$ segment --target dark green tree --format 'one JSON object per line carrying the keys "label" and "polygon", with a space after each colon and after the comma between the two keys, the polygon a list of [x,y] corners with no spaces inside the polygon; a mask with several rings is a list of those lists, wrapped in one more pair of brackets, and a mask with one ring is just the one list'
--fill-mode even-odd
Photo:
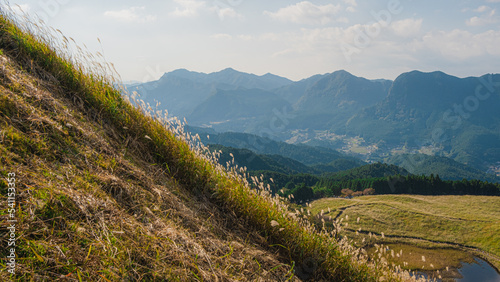
{"label": "dark green tree", "polygon": [[302,183],[298,185],[292,190],[292,193],[294,197],[294,202],[298,203],[302,203],[307,202],[313,199],[314,199],[314,193],[312,188],[305,185],[307,184],[303,183]]}

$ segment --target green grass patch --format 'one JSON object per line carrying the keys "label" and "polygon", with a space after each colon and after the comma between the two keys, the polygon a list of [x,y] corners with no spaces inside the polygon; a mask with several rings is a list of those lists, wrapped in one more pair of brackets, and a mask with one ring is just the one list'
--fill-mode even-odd
{"label": "green grass patch", "polygon": [[325,213],[329,207],[333,214],[340,214],[344,219],[344,223],[348,223],[346,229],[354,231],[358,230],[378,234],[378,240],[384,240],[380,235],[404,238],[419,238],[425,240],[435,241],[473,247],[500,257],[500,197],[478,196],[425,196],[403,195],[382,195],[378,196],[364,196],[351,199],[340,199],[336,198],[324,199],[312,202],[311,214]]}
{"label": "green grass patch", "polygon": [[448,248],[424,248],[412,245],[404,244],[390,244],[384,244],[383,247],[378,249],[372,245],[367,251],[372,256],[377,256],[380,252],[384,258],[385,257],[390,264],[394,263],[401,266],[403,269],[412,270],[422,270],[426,271],[433,270],[443,270],[447,268],[457,268],[461,267],[462,263],[474,263],[473,255],[459,250]]}

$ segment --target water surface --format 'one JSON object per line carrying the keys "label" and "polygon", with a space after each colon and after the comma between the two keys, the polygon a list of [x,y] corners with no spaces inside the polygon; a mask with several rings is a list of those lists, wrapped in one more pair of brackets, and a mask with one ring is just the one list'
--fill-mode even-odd
{"label": "water surface", "polygon": [[485,261],[479,258],[475,257],[475,263],[463,263],[461,268],[458,270],[463,277],[460,279],[456,279],[457,282],[500,282],[500,274],[490,265]]}

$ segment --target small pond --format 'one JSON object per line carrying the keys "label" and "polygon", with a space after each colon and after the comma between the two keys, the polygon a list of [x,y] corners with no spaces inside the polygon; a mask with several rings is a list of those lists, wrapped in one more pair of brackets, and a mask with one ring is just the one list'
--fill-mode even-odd
{"label": "small pond", "polygon": [[475,259],[475,263],[464,263],[459,271],[463,278],[456,280],[462,282],[473,282],[477,281],[488,282],[500,282],[500,274],[490,265],[485,261],[481,259],[476,257]]}
{"label": "small pond", "polygon": [[438,281],[447,282],[500,282],[500,274],[488,263],[482,259],[474,256],[474,262],[463,262],[459,268],[449,268],[446,270],[426,272],[422,272],[418,271],[416,275],[421,275],[427,278],[433,278]]}
{"label": "small pond", "polygon": [[388,263],[392,263],[414,271],[415,275],[444,282],[500,282],[500,273],[486,261],[467,252],[461,250],[450,248],[441,248],[421,247],[413,245],[401,243],[388,243],[371,247],[367,249],[370,256],[379,256],[383,253],[383,257],[387,259]]}

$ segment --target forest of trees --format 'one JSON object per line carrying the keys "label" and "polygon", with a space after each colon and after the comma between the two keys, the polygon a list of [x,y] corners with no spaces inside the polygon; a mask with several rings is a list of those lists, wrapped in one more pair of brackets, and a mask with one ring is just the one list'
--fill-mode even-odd
{"label": "forest of trees", "polygon": [[238,165],[247,167],[250,176],[263,176],[264,183],[269,185],[273,194],[277,193],[287,197],[292,195],[291,202],[302,203],[325,197],[353,197],[372,194],[407,194],[430,195],[481,195],[500,196],[500,183],[477,180],[443,180],[437,175],[432,174],[428,176],[411,174],[405,169],[395,165],[380,163],[367,164],[345,170],[345,168],[356,165],[351,160],[339,159],[327,165],[308,166],[295,160],[278,155],[260,155],[246,149],[238,149],[226,147],[219,145],[211,145],[211,150],[222,150],[221,164],[232,161],[233,156]]}
{"label": "forest of trees", "polygon": [[314,189],[315,198],[338,196],[342,195],[342,189],[349,189],[355,192],[364,190],[368,188],[373,188],[376,194],[407,194],[430,195],[479,195],[500,196],[500,184],[477,180],[443,181],[438,176],[410,175],[403,176],[399,174],[394,176],[346,180],[340,180],[323,178],[315,185]]}
{"label": "forest of trees", "polygon": [[374,164],[327,176],[316,176],[308,174],[303,174],[289,175],[281,173],[266,171],[257,171],[250,173],[256,175],[263,175],[265,180],[272,178],[274,182],[264,181],[270,185],[273,193],[279,193],[284,196],[293,195],[292,202],[301,203],[316,199],[328,197],[353,196],[357,196],[373,194],[406,194],[429,195],[477,195],[500,196],[500,183],[491,183],[486,181],[474,180],[443,180],[437,175],[414,175],[407,173],[405,175],[399,174],[391,174],[388,176],[381,176],[390,172],[400,171],[401,169],[395,166],[390,166],[383,164]]}

